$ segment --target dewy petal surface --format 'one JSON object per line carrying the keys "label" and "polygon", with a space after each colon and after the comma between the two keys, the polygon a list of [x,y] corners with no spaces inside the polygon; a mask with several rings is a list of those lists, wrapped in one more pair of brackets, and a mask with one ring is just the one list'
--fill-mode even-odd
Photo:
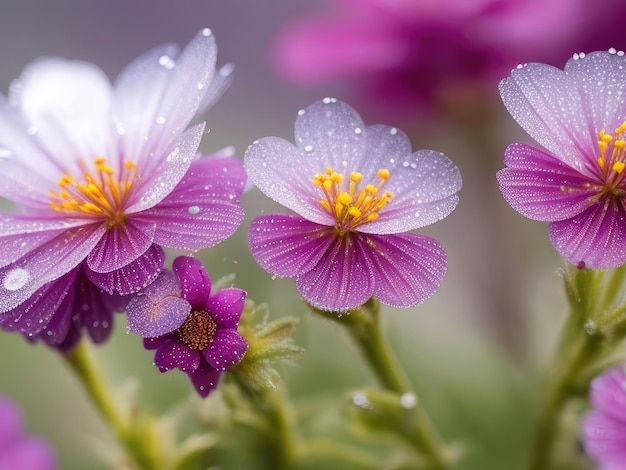
{"label": "dewy petal surface", "polygon": [[246,292],[237,288],[224,288],[217,292],[208,299],[205,310],[209,312],[217,324],[218,328],[233,329],[237,328],[245,304]]}
{"label": "dewy petal surface", "polygon": [[441,283],[445,274],[447,261],[445,251],[437,241],[429,237],[415,234],[397,234],[388,236],[365,235],[358,235],[360,243],[367,243],[371,250],[363,250],[368,257],[369,268],[375,273],[376,285],[374,291],[374,296],[383,303],[396,307],[410,307],[421,303],[427,299],[434,293]]}
{"label": "dewy petal surface", "polygon": [[184,343],[176,340],[172,340],[165,343],[159,347],[155,355],[155,363],[162,373],[175,367],[182,371],[190,373],[195,371],[201,363],[200,355],[198,351],[189,349]]}
{"label": "dewy petal surface", "polygon": [[245,339],[234,329],[220,329],[216,334],[213,341],[208,347],[204,349],[202,353],[207,362],[217,370],[224,371],[241,361],[248,349],[248,345]]}
{"label": "dewy petal surface", "polygon": [[504,162],[507,168],[499,171],[497,177],[503,196],[512,207],[521,214],[531,219],[545,221],[554,221],[567,219],[578,215],[593,204],[588,200],[599,192],[589,184],[589,179],[551,155],[543,151],[524,144],[517,143],[511,145],[506,149]]}
{"label": "dewy petal surface", "polygon": [[35,133],[35,137],[47,151],[48,158],[54,160],[60,168],[65,168],[78,175],[79,168],[74,164],[78,156],[90,160],[98,156],[112,154],[109,115],[112,96],[112,89],[108,79],[101,69],[91,63],[54,58],[41,58],[28,65],[19,79],[11,85],[9,98],[21,111],[28,125]]}
{"label": "dewy petal surface", "polygon": [[595,152],[597,135],[589,133],[586,110],[584,106],[577,80],[560,69],[544,64],[531,63],[513,70],[510,76],[500,83],[500,93],[505,106],[517,122],[540,144],[571,167],[582,171],[585,164],[585,157],[595,159]]}
{"label": "dewy petal surface", "polygon": [[361,306],[373,295],[375,284],[374,274],[363,251],[365,249],[358,236],[347,235],[333,238],[333,244],[326,250],[318,263],[309,271],[296,277],[296,285],[299,292],[306,301],[312,305],[323,310],[334,311],[344,311]]}
{"label": "dewy petal surface", "polygon": [[[593,408],[614,419],[621,422],[626,426],[626,366],[616,366],[593,380],[590,389],[590,400]],[[626,435],[624,435],[624,440],[626,443]]]}
{"label": "dewy petal surface", "polygon": [[192,307],[185,299],[181,298],[180,287],[176,276],[169,271],[163,271],[156,280],[129,301],[127,308],[127,324],[128,330],[145,338],[155,338],[171,332],[180,327],[191,311]]}
{"label": "dewy petal surface", "polygon": [[216,388],[222,373],[207,364],[201,362],[199,367],[193,372],[189,374],[189,376],[196,390],[201,397],[206,397],[212,390]]}
{"label": "dewy petal surface", "polygon": [[179,282],[182,296],[194,309],[203,309],[209,297],[211,289],[211,280],[208,273],[200,261],[191,257],[177,257],[173,263],[173,270]]}
{"label": "dewy petal surface", "polygon": [[32,251],[13,264],[0,269],[0,314],[16,307],[34,293],[44,284],[58,278],[72,269],[85,259],[103,236],[105,229],[101,226],[85,226],[71,229],[64,232],[45,244]]}
{"label": "dewy petal surface", "polygon": [[211,247],[232,235],[240,225],[244,216],[239,200],[245,184],[246,177],[240,162],[233,158],[207,158],[195,160],[183,178],[170,194],[154,207],[143,212],[140,216],[157,221],[154,242],[173,248],[195,250]]}
{"label": "dewy petal surface", "polygon": [[333,243],[334,237],[334,229],[311,222],[299,216],[278,214],[259,216],[252,222],[248,235],[249,247],[252,255],[262,268],[276,276],[293,277],[308,271],[315,267]]}
{"label": "dewy petal surface", "polygon": [[549,229],[550,241],[561,255],[574,265],[583,262],[588,269],[605,269],[619,266],[626,263],[626,214],[612,207],[605,208],[604,204],[596,204],[583,212],[567,220],[552,222]]}

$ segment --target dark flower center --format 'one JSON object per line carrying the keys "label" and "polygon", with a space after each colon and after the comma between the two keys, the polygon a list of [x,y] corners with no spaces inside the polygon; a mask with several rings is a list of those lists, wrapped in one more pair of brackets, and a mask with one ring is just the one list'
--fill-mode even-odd
{"label": "dark flower center", "polygon": [[341,236],[365,223],[376,220],[379,216],[379,211],[394,197],[390,191],[381,192],[382,188],[391,175],[388,169],[379,169],[376,176],[380,179],[377,185],[369,184],[361,186],[363,175],[357,172],[350,173],[348,183],[344,185],[344,175],[337,172],[329,166],[324,173],[316,174],[313,179],[313,183],[322,190],[325,197],[318,202],[324,209],[336,219],[336,226]]}
{"label": "dark flower center", "polygon": [[193,350],[203,350],[213,341],[218,328],[217,324],[211,315],[207,312],[203,310],[193,310],[178,330],[180,340]]}
{"label": "dark flower center", "polygon": [[107,225],[111,227],[124,224],[127,218],[123,211],[124,206],[136,175],[136,165],[130,161],[126,161],[117,176],[115,169],[108,165],[104,157],[97,157],[94,162],[96,171],[93,173],[83,160],[79,160],[78,164],[82,173],[82,178],[78,179],[67,173],[58,182],[60,191],[50,191],[51,200],[49,204],[51,208],[60,212],[103,218],[107,221]]}

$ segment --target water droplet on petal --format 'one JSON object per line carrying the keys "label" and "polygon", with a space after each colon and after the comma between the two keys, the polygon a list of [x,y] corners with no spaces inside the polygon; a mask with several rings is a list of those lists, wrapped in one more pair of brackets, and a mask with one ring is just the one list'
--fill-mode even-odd
{"label": "water droplet on petal", "polygon": [[188,209],[188,213],[191,215],[195,215],[199,213],[200,211],[200,207],[198,206],[190,206]]}
{"label": "water droplet on petal", "polygon": [[169,70],[173,68],[175,65],[175,61],[170,57],[166,55],[164,55],[159,58],[159,64],[165,68]]}
{"label": "water droplet on petal", "polygon": [[25,286],[29,279],[30,279],[30,275],[28,271],[22,268],[16,268],[6,273],[3,283],[4,288],[10,291],[15,291],[20,289]]}

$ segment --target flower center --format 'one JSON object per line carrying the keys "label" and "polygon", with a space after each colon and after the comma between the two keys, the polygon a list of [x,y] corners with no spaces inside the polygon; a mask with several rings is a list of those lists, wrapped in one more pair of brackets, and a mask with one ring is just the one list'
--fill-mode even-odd
{"label": "flower center", "polygon": [[178,329],[179,336],[180,340],[193,350],[204,350],[208,345],[214,341],[214,337],[218,328],[217,324],[211,315],[207,312],[203,310],[193,310],[182,325]]}
{"label": "flower center", "polygon": [[623,136],[626,132],[626,122],[625,122],[615,129],[614,134],[608,134],[603,130],[598,133],[598,146],[600,154],[597,161],[605,185],[604,192],[619,196],[623,191],[618,189],[618,185],[624,180],[626,165],[626,141]]}
{"label": "flower center", "polygon": [[96,173],[92,173],[83,160],[77,161],[82,172],[82,180],[77,180],[70,174],[65,174],[58,182],[60,191],[50,191],[51,200],[49,204],[52,209],[62,212],[84,216],[100,217],[106,219],[108,226],[123,225],[127,217],[122,210],[134,181],[136,166],[132,161],[126,161],[119,175],[115,175],[115,170],[108,165],[104,157],[96,157],[95,162]]}
{"label": "flower center", "polygon": [[388,191],[382,192],[381,189],[390,177],[390,171],[386,169],[379,169],[377,173],[379,181],[376,185],[372,184],[361,185],[363,177],[362,173],[354,172],[350,173],[348,182],[344,185],[345,175],[336,172],[333,168],[327,167],[324,174],[316,174],[313,179],[313,183],[323,191],[324,198],[319,201],[320,205],[336,219],[336,226],[342,235],[365,223],[376,220],[379,216],[379,211],[393,198],[393,194]]}

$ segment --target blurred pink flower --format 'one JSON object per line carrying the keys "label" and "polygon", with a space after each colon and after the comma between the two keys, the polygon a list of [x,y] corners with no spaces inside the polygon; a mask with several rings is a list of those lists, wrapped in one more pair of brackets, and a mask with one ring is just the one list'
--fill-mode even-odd
{"label": "blurred pink flower", "polygon": [[421,105],[438,106],[444,101],[458,104],[459,93],[470,96],[493,85],[518,63],[532,60],[551,63],[556,59],[586,47],[601,49],[616,45],[605,41],[616,41],[615,35],[623,36],[622,28],[611,28],[611,24],[626,16],[626,9],[614,0],[599,0],[593,3],[583,0],[420,0],[334,0],[325,14],[296,21],[279,34],[273,52],[273,59],[280,74],[295,82],[311,85],[346,77],[354,79],[358,96],[376,106],[391,106],[396,111]]}

